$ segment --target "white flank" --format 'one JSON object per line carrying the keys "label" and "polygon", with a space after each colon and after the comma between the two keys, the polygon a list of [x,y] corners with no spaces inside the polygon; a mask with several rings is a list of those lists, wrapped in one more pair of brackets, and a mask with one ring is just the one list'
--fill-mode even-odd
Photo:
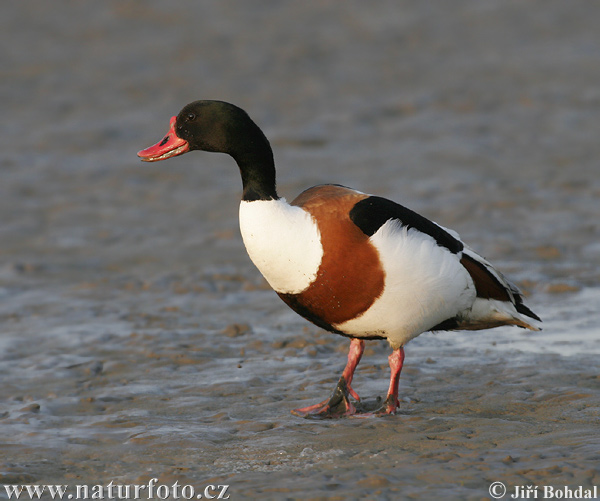
{"label": "white flank", "polygon": [[388,338],[390,345],[394,348],[404,345],[411,339],[430,329],[443,321],[459,315],[464,315],[474,303],[476,295],[474,284],[468,272],[460,263],[460,257],[437,244],[433,238],[415,229],[408,229],[397,221],[389,220],[369,239],[378,250],[385,274],[385,288],[382,294],[366,312],[359,317],[334,326],[339,330],[358,337],[378,334]]}
{"label": "white flank", "polygon": [[274,200],[242,201],[240,205],[239,218],[242,237],[250,258],[274,290],[281,293],[299,293],[306,289],[314,281],[323,256],[323,250],[317,225],[311,215],[299,207],[291,206],[284,199]]}

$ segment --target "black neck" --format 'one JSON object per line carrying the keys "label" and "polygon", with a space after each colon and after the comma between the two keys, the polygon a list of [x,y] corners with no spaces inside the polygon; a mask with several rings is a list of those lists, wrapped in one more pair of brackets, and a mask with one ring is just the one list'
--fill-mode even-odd
{"label": "black neck", "polygon": [[238,143],[232,150],[231,155],[237,163],[241,174],[243,186],[243,200],[248,201],[279,199],[276,190],[276,179],[275,168],[272,150],[268,141],[260,129],[254,123],[252,128],[244,130],[244,140]]}

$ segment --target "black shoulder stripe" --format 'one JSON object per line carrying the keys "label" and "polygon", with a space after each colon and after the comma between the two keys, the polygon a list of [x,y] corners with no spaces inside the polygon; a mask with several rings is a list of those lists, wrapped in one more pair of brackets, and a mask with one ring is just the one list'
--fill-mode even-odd
{"label": "black shoulder stripe", "polygon": [[394,202],[381,197],[371,196],[356,203],[349,213],[351,219],[355,225],[361,229],[366,235],[371,236],[376,233],[381,226],[385,224],[388,220],[393,219],[400,221],[402,225],[408,228],[413,228],[434,238],[437,244],[456,254],[462,251],[464,247],[462,243],[436,224],[426,218],[407,208]]}

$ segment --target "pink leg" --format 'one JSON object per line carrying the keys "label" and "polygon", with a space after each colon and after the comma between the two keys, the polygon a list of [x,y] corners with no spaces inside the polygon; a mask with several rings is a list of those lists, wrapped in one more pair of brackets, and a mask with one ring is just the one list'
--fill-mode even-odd
{"label": "pink leg", "polygon": [[365,342],[356,338],[352,338],[350,346],[347,364],[343,372],[341,377],[345,379],[347,389],[349,393],[355,400],[360,401],[360,397],[358,395],[351,387],[352,382],[355,370],[362,357],[365,347]]}
{"label": "pink leg", "polygon": [[386,399],[382,407],[376,414],[380,415],[383,414],[394,414],[396,410],[399,406],[398,395],[399,380],[405,356],[404,349],[405,348],[401,347],[392,352],[388,358],[391,371],[390,384]]}
{"label": "pink leg", "polygon": [[355,408],[348,398],[348,394],[358,401],[360,400],[357,393],[352,389],[351,384],[355,370],[361,358],[365,348],[365,341],[356,338],[352,338],[349,351],[347,364],[331,397],[324,401],[314,405],[303,408],[292,410],[292,414],[302,417],[306,417],[311,416],[321,418],[333,418],[351,415],[357,412]]}

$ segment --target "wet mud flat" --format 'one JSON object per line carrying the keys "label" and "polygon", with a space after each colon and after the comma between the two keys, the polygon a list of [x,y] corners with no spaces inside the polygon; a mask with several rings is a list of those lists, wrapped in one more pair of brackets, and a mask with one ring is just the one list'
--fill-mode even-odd
{"label": "wet mud flat", "polygon": [[[229,485],[233,497],[300,498],[377,497],[447,495],[458,498],[485,498],[490,483],[500,480],[511,488],[518,485],[598,485],[600,381],[596,355],[533,354],[511,348],[513,338],[532,336],[506,330],[498,336],[489,333],[477,348],[454,348],[452,335],[423,335],[407,348],[407,363],[402,377],[400,413],[393,417],[314,421],[291,416],[290,409],[319,401],[331,391],[344,364],[347,341],[305,325],[277,304],[275,295],[237,277],[215,279],[193,280],[228,292],[188,291],[180,280],[146,284],[98,285],[38,298],[34,309],[44,312],[45,336],[41,339],[26,335],[36,331],[34,316],[11,321],[24,327],[21,338],[5,352],[2,427],[5,437],[2,483],[145,484],[157,477],[159,485]],[[385,394],[388,374],[386,344],[372,341],[357,372],[355,388],[368,403]],[[243,324],[225,324],[233,306],[238,311],[255,311],[264,319]],[[84,320],[76,318],[67,326],[63,315],[53,316],[73,300]],[[199,301],[207,311],[198,312]]]}
{"label": "wet mud flat", "polygon": [[[0,253],[0,484],[147,484],[154,477],[163,485],[229,484],[230,499],[390,499],[407,498],[488,499],[490,483],[501,480],[510,491],[522,485],[600,486],[600,362],[599,141],[600,118],[598,8],[585,2],[459,3],[452,9],[430,9],[424,4],[349,3],[344,11],[327,4],[207,2],[193,6],[155,2],[111,2],[84,6],[60,2],[5,5],[0,32],[6,47],[2,84],[8,128],[1,138]],[[529,304],[545,321],[540,334],[507,327],[486,332],[424,334],[409,344],[400,386],[401,407],[396,417],[310,421],[292,416],[289,410],[322,400],[331,392],[345,363],[348,340],[319,330],[291,312],[264,283],[245,254],[237,226],[238,172],[228,157],[196,153],[172,160],[169,165],[139,165],[134,153],[158,139],[182,104],[200,98],[225,99],[246,108],[271,138],[277,161],[280,193],[290,199],[302,189],[323,182],[336,182],[394,199],[459,232],[463,238],[527,291]],[[352,386],[368,404],[385,395],[389,374],[385,342],[369,342]]]}

